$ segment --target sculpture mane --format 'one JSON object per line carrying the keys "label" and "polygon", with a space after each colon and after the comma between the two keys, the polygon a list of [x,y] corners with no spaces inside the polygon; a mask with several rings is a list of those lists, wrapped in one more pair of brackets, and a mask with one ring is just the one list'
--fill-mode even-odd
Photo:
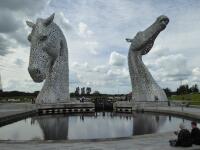
{"label": "sculpture mane", "polygon": [[169,19],[165,16],[161,16],[157,18],[157,19],[152,25],[142,32],[138,32],[134,38],[132,39],[127,39],[126,38],[127,42],[131,42],[128,55],[128,63],[131,80],[132,86],[132,99],[135,101],[167,101],[167,98],[165,93],[159,86],[155,81],[143,62],[142,59],[142,55],[146,54],[150,51],[153,46],[155,40],[159,33],[165,29],[169,21]]}
{"label": "sculpture mane", "polygon": [[68,102],[70,98],[69,95],[69,80],[68,57],[68,52],[67,43],[65,38],[60,28],[53,22],[54,14],[46,19],[37,18],[36,24],[31,22],[27,21],[27,25],[32,28],[32,32],[28,35],[28,39],[30,42],[31,46],[29,63],[28,70],[30,75],[35,82],[42,82],[44,79],[45,81],[41,91],[36,99],[36,103],[42,104],[47,103],[51,103]]}

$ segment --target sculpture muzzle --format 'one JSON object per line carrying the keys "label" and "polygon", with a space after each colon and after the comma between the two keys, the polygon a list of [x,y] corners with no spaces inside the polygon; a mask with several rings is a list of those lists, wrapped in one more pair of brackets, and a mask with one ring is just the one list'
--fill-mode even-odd
{"label": "sculpture muzzle", "polygon": [[141,32],[138,32],[134,38],[132,39],[127,39],[126,38],[127,42],[131,42],[131,47],[133,51],[140,51],[141,55],[145,55],[146,54],[150,51],[153,46],[155,40],[159,33],[164,30],[169,22],[169,19],[165,16],[159,16],[156,21],[149,27],[145,30]]}

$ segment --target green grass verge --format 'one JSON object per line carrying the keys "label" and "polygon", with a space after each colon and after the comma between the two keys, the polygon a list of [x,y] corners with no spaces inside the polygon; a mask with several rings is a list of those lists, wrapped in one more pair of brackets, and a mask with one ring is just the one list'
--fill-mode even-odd
{"label": "green grass verge", "polygon": [[5,103],[13,102],[8,100],[10,100],[15,99],[13,100],[17,100],[19,101],[12,101],[17,103],[31,102],[31,99],[35,98],[32,96],[12,96],[10,97],[0,97],[0,102]]}
{"label": "green grass verge", "polygon": [[171,100],[175,100],[186,101],[191,103],[191,105],[200,105],[200,93],[191,93],[191,94],[177,95],[173,95],[170,97],[168,98]]}

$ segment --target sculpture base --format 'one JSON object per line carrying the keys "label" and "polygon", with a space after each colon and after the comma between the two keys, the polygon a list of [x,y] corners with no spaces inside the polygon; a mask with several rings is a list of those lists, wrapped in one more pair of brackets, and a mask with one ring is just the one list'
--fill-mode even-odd
{"label": "sculpture base", "polygon": [[37,105],[38,111],[38,112],[40,115],[55,114],[61,114],[78,113],[94,113],[95,111],[95,107],[94,103],[88,102],[81,103],[78,101],[74,101],[76,102],[64,103],[48,104]]}
{"label": "sculpture base", "polygon": [[122,101],[116,102],[113,104],[113,108],[115,112],[119,112],[121,113],[126,112],[124,113],[132,112],[134,110],[140,110],[146,107],[165,107],[170,106],[170,105],[169,101],[132,101],[132,99],[129,103],[129,101]]}
{"label": "sculpture base", "polygon": [[170,104],[169,103],[168,101],[134,101],[134,107],[137,108],[152,107],[159,107],[157,106],[162,107],[166,107]]}
{"label": "sculpture base", "polygon": [[117,113],[132,113],[133,107],[133,106],[132,102],[128,101],[117,101],[119,102],[115,102],[113,105],[113,110]]}

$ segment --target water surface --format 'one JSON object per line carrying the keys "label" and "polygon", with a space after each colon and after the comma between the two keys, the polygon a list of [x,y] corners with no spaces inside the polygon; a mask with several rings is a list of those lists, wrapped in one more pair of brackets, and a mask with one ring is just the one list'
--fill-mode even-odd
{"label": "water surface", "polygon": [[190,121],[189,120],[171,116],[167,116],[158,114],[136,113],[132,115],[117,114],[107,112],[105,113],[99,112],[94,115],[86,116],[81,115],[71,116],[62,115],[44,116],[37,116],[29,118],[7,125],[0,128],[0,140],[57,140],[80,139],[89,139],[106,138],[127,137],[137,135],[147,134],[154,133],[159,133],[177,130],[180,123],[183,122],[190,128]]}

